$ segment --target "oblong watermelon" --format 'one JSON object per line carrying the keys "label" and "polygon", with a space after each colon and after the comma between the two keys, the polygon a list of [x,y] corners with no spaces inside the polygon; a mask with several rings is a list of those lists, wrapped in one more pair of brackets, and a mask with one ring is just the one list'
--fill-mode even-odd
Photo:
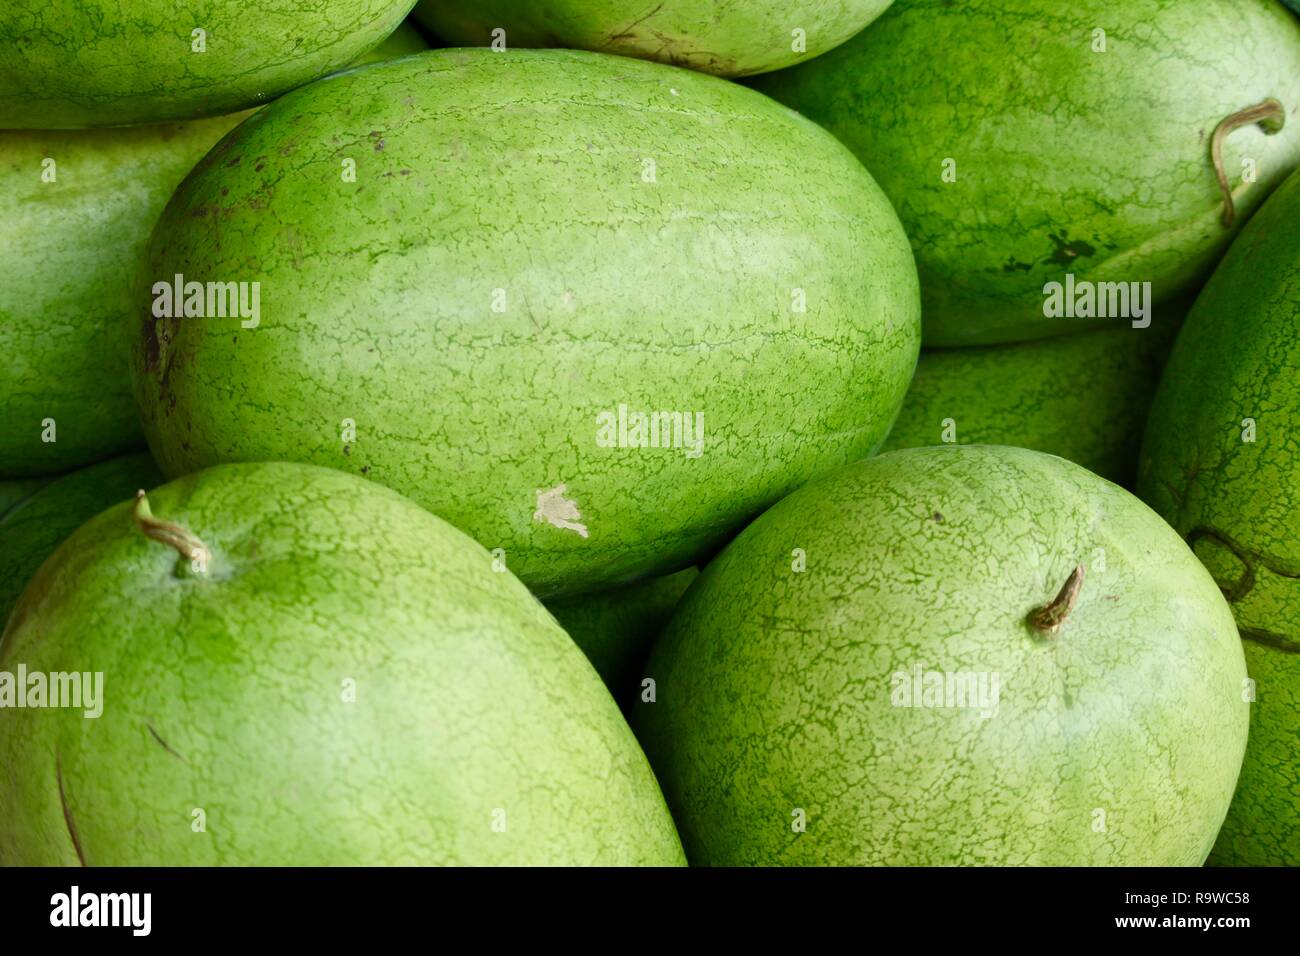
{"label": "oblong watermelon", "polygon": [[903,449],[849,465],[798,490],[754,521],[708,565],[680,603],[644,670],[655,686],[634,705],[639,735],[669,801],[690,861],[697,865],[878,865],[1199,866],[1210,851],[1232,795],[1246,745],[1249,709],[1238,694],[1247,670],[1229,609],[1212,580],[1176,534],[1136,497],[1059,457],[996,445]]}
{"label": "oblong watermelon", "polygon": [[722,3],[717,0],[664,0],[651,6],[642,0],[477,0],[471,5],[458,0],[420,0],[414,16],[454,46],[565,47],[644,58],[725,76],[749,75],[776,69],[809,59],[844,42],[881,14],[893,0],[746,0],[742,3]]}
{"label": "oblong watermelon", "polygon": [[[856,152],[894,203],[915,248],[925,301],[925,341],[930,347],[986,344],[1066,333],[1078,329],[1080,319],[1050,315],[1049,283],[1136,283],[1157,302],[1167,301],[1205,278],[1234,235],[1212,159],[1214,133],[1223,125],[1222,168],[1233,195],[1234,224],[1239,225],[1300,160],[1300,24],[1273,0],[1080,0],[1066,5],[1054,0],[899,0],[875,24],[841,47],[802,65],[757,79],[754,85],[825,125]],[[1099,315],[1102,289],[1092,289],[1097,301],[1063,315]],[[1105,312],[1131,313],[1134,307],[1108,295]]]}
{"label": "oblong watermelon", "polygon": [[348,72],[287,95],[225,138],[181,185],[154,230],[134,366],[146,435],[165,473],[174,475],[226,461],[293,460],[347,469],[395,488],[479,539],[543,597],[589,590],[687,566],[784,493],[828,467],[867,455],[880,444],[900,404],[919,349],[919,291],[908,241],[885,197],[850,152],[814,124],[744,87],[695,72],[584,51],[443,50]]}
{"label": "oblong watermelon", "polygon": [[151,490],[145,499],[113,506],[85,523],[51,555],[29,583],[0,638],[0,672],[48,676],[44,708],[18,702],[8,679],[0,747],[0,866],[590,866],[679,865],[683,854],[661,791],[629,727],[592,667],[549,614],[511,574],[494,572],[490,555],[468,537],[389,489],[334,470],[282,463],[221,466]]}
{"label": "oblong watermelon", "polygon": [[182,10],[171,0],[8,0],[0,8],[0,129],[73,128],[150,123],[230,113],[255,106],[351,62],[395,30],[415,0],[333,0],[320,5],[285,0],[218,0]]}
{"label": "oblong watermelon", "polygon": [[1142,496],[1184,536],[1227,594],[1243,638],[1248,668],[1256,684],[1249,745],[1238,790],[1212,859],[1220,864],[1300,865],[1300,584],[1300,449],[1295,436],[1300,410],[1300,173],[1295,174],[1270,198],[1234,244],[1193,307],[1162,378],[1150,416],[1140,466],[1138,489]]}

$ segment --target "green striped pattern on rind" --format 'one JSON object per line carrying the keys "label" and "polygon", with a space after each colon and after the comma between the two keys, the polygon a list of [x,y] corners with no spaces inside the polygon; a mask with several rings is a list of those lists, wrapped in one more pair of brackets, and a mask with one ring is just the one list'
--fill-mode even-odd
{"label": "green striped pattern on rind", "polygon": [[[181,185],[154,232],[148,278],[261,282],[261,325],[245,330],[238,319],[154,319],[146,287],[135,368],[146,433],[164,472],[173,475],[222,461],[292,459],[351,470],[396,488],[478,539],[545,598],[684,568],[794,486],[878,447],[901,403],[919,348],[919,293],[908,243],[887,200],[849,152],[814,124],[737,84],[657,64],[584,52],[452,50],[354,70],[293,93],[260,112],[216,148]],[[625,447],[600,424],[620,408],[703,416],[704,440],[697,458],[685,447]],[[342,174],[355,161],[355,183]]]}
{"label": "green striped pattern on rind", "polygon": [[[7,0],[0,10],[0,128],[72,128],[150,123],[230,113],[255,106],[351,62],[394,30],[412,6],[414,0],[343,0],[306,4],[296,0],[219,0],[183,10],[172,0],[69,0]],[[194,30],[205,31],[204,52],[195,52]]]}
{"label": "green striped pattern on rind", "polygon": [[1154,401],[1141,460],[1139,491],[1192,545],[1227,592],[1246,644],[1247,662],[1258,689],[1242,780],[1213,859],[1223,864],[1300,865],[1300,484],[1300,254],[1300,172],[1282,186],[1241,234],[1198,300],[1180,336]]}
{"label": "green striped pattern on rind", "polygon": [[[987,446],[943,447],[897,451],[849,466],[796,492],[754,522],[708,566],[679,606],[646,666],[657,700],[635,705],[640,736],[665,789],[691,863],[719,865],[1200,865],[1209,851],[1231,798],[1246,743],[1248,708],[1240,696],[1246,670],[1230,611],[1210,577],[1174,532],[1134,496],[1062,459],[1022,449]],[[996,708],[909,707],[895,695],[894,674],[940,673],[999,676]],[[1078,562],[1088,567],[1076,604],[1051,639],[1026,628],[1026,615],[1053,598]]]}
{"label": "green striped pattern on rind", "polygon": [[414,17],[455,46],[486,46],[497,40],[511,47],[566,47],[644,58],[725,76],[749,75],[788,66],[809,59],[846,41],[883,12],[893,0],[706,0],[549,0],[477,0],[469,5],[461,0],[420,0]]}
{"label": "green striped pattern on rind", "polygon": [[[1273,0],[1079,0],[1065,5],[1055,0],[899,0],[876,23],[843,46],[810,62],[754,81],[758,87],[825,125],[856,152],[894,203],[915,248],[924,297],[927,346],[984,344],[1060,334],[1078,328],[1077,320],[1044,317],[1044,285],[1071,273],[1086,281],[1150,281],[1158,300],[1168,300],[1207,274],[1232,238],[1220,221],[1223,203],[1210,158],[1210,136],[1224,117],[1273,97],[1285,105],[1287,126],[1271,137],[1252,125],[1229,137],[1223,155],[1242,219],[1300,162],[1300,25]],[[1243,161],[1252,160],[1257,181],[1245,184]],[[955,182],[943,178],[947,162],[955,163]]]}
{"label": "green striped pattern on rind", "polygon": [[212,550],[206,578],[177,574],[178,554],[139,533],[127,503],[106,511],[76,532],[36,574],[0,643],[0,670],[104,672],[104,708],[96,720],[69,709],[12,709],[0,725],[0,865],[671,865],[683,861],[679,841],[647,761],[599,677],[555,621],[511,574],[494,572],[491,556],[461,533],[390,490],[336,471],[283,464],[229,466],[184,478],[149,493],[153,514],[187,527]]}
{"label": "green striped pattern on rind", "polygon": [[1147,415],[1163,365],[1189,303],[1181,302],[1158,308],[1149,328],[1114,328],[1030,342],[955,349],[925,349],[898,418],[882,450],[943,444],[955,436],[955,443],[1014,445],[1058,455],[1127,487],[1133,482]]}

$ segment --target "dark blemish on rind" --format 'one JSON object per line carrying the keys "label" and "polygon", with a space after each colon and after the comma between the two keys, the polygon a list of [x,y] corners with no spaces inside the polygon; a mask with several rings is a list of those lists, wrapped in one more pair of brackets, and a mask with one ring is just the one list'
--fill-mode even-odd
{"label": "dark blemish on rind", "polygon": [[146,726],[150,733],[159,744],[170,754],[183,762],[185,762],[183,757],[168,744],[157,732],[150,723],[146,722]]}
{"label": "dark blemish on rind", "polygon": [[1002,272],[1007,273],[1018,271],[1028,272],[1033,269],[1033,263],[1021,263],[1012,258],[1002,265]]}
{"label": "dark blemish on rind", "polygon": [[935,511],[932,516],[932,520],[937,523],[941,523],[945,520],[943,515],[939,512]]}
{"label": "dark blemish on rind", "polygon": [[66,792],[61,770],[61,756],[56,752],[56,777],[61,806],[66,826],[81,866],[88,867],[83,851],[71,809],[68,803]]}
{"label": "dark blemish on rind", "polygon": [[1053,253],[1043,262],[1064,265],[1070,265],[1080,258],[1088,258],[1096,255],[1096,248],[1083,240],[1068,242],[1068,236],[1063,230],[1063,235],[1050,234],[1049,237],[1056,247]]}
{"label": "dark blemish on rind", "polygon": [[345,456],[350,456],[350,445],[345,444],[343,447],[343,452]]}
{"label": "dark blemish on rind", "polygon": [[156,322],[149,309],[145,309],[142,325],[142,335],[144,342],[145,371],[152,372],[157,368],[160,352],[160,346],[156,331]]}

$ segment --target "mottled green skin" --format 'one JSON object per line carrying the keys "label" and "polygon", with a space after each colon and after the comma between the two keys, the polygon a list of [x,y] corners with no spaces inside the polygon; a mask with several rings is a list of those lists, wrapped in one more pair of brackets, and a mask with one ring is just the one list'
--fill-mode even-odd
{"label": "mottled green skin", "polygon": [[684,592],[698,575],[698,569],[691,567],[674,574],[591,594],[546,602],[547,607],[586,655],[617,699],[622,700],[636,684],[649,648]]}
{"label": "mottled green skin", "polygon": [[[413,0],[212,0],[196,9],[179,9],[174,0],[8,0],[0,10],[0,129],[78,128],[149,123],[225,114],[255,106],[349,63],[393,31],[413,5]],[[206,30],[206,53],[192,51],[194,29]]]}
{"label": "mottled green skin", "polygon": [[[908,242],[882,193],[849,152],[814,124],[745,88],[717,78],[642,61],[581,51],[444,50],[353,71],[293,93],[262,111],[216,148],[181,185],[155,230],[147,276],[261,282],[261,325],[243,330],[239,318],[155,319],[146,288],[134,371],[147,437],[166,474],[233,460],[297,460],[350,470],[398,489],[506,557],[509,568],[545,598],[686,567],[784,494],[820,472],[871,453],[881,442],[902,400],[919,348],[919,294]],[[699,458],[680,448],[601,447],[598,416],[619,407],[704,414],[705,437]],[[562,486],[587,534],[549,519],[538,498]],[[341,177],[343,159],[357,161],[356,183]],[[643,180],[645,158],[655,160],[655,183]],[[796,288],[806,297],[806,312],[793,312]]]}
{"label": "mottled green skin", "polygon": [[[388,489],[333,470],[286,464],[232,465],[183,478],[149,493],[153,513],[195,532],[214,553],[205,576],[179,575],[177,552],[141,535],[126,502],[89,521],[60,548],[31,582],[0,641],[0,670],[104,671],[104,710],[97,720],[68,709],[11,709],[0,722],[0,865],[303,865],[674,864],[683,861],[679,841],[647,761],[595,671],[546,611],[511,574],[493,572],[491,556],[466,536]],[[192,829],[195,807],[207,816],[204,833]],[[504,810],[505,831],[492,829]]]}
{"label": "mottled green skin", "polygon": [[[1249,747],[1239,788],[1212,861],[1221,864],[1300,865],[1300,579],[1300,396],[1300,172],[1274,194],[1234,244],[1193,308],[1163,377],[1150,416],[1139,472],[1139,493],[1184,536],[1227,593],[1245,644],[1248,667],[1257,684]],[[1254,442],[1243,441],[1244,419],[1255,419]]]}
{"label": "mottled green skin", "polygon": [[[1257,125],[1235,131],[1224,148],[1224,166],[1233,184],[1240,221],[1300,162],[1300,25],[1273,0],[1079,0],[1065,5],[1055,0],[899,0],[877,23],[843,46],[805,65],[764,78],[755,85],[825,125],[847,143],[877,178],[897,209],[915,249],[925,298],[925,342],[930,346],[985,344],[1065,333],[1078,328],[1078,320],[1043,316],[1044,285],[1070,274],[1087,281],[1150,281],[1161,302],[1206,277],[1233,236],[1220,222],[1223,204],[1210,157],[1210,136],[1223,118],[1272,97],[1282,102],[1289,118],[1283,131],[1269,137]],[[1257,182],[1241,183],[1244,156],[1257,161]],[[1106,53],[1093,52],[1095,29],[1106,30]],[[946,160],[956,161],[956,182],[942,179]]]}
{"label": "mottled green skin", "polygon": [[51,480],[6,511],[0,502],[0,627],[5,621],[28,581],[47,557],[74,531],[86,521],[113,504],[133,497],[138,489],[152,487],[163,479],[149,455],[141,453],[109,460]]}
{"label": "mottled green skin", "polygon": [[[691,863],[718,865],[1198,865],[1206,858],[1227,808],[1246,744],[1248,709],[1241,696],[1246,670],[1230,611],[1211,579],[1178,537],[1134,496],[1072,464],[1039,452],[996,446],[946,446],[898,451],[853,464],[794,493],[747,528],[705,571],[686,595],[646,666],[658,699],[635,705],[640,735],[667,795]],[[893,673],[918,666],[928,671],[998,673],[1001,700],[987,720],[974,710],[893,706]],[[1052,599],[1078,562],[1089,566],[1077,602],[1054,638],[1040,636],[1025,624],[1028,613]],[[796,808],[807,813],[806,833],[793,832]],[[806,571],[792,572],[794,548],[806,554]]]}
{"label": "mottled green skin", "polygon": [[[13,251],[0,258],[0,394],[6,424],[0,431],[0,477],[30,476],[70,470],[143,444],[128,373],[129,333],[138,268],[151,230],[172,191],[194,164],[243,116],[144,128],[84,131],[0,131],[0,246]],[[54,182],[42,181],[43,160],[54,159]],[[42,441],[46,418],[55,420],[55,442]]]}
{"label": "mottled green skin", "polygon": [[[128,356],[138,269],[148,237],[168,198],[189,169],[247,113],[207,120],[130,129],[62,131],[0,131],[0,246],[16,251],[0,259],[0,355],[0,404],[7,420],[0,434],[0,478],[64,472],[144,444],[131,391]],[[428,48],[413,26],[404,25],[357,63],[375,62]],[[46,418],[56,422],[56,442],[42,441]],[[55,161],[55,181],[42,181],[44,159]]]}
{"label": "mottled green skin", "polygon": [[1163,366],[1188,305],[1182,302],[1156,308],[1149,328],[1139,329],[1129,325],[1037,341],[968,348],[923,350],[909,391],[883,451],[945,443],[946,419],[954,421],[956,443],[1014,445],[1061,456],[1127,488],[1133,483],[1146,418]]}
{"label": "mottled green skin", "polygon": [[[742,0],[477,0],[469,5],[460,0],[419,0],[414,16],[437,34],[456,46],[484,46],[493,43],[493,30],[505,29],[505,43],[511,47],[566,47],[644,58],[724,76],[756,74],[793,65],[840,45],[878,17],[894,0]],[[794,29],[804,30],[804,51],[795,52]]]}

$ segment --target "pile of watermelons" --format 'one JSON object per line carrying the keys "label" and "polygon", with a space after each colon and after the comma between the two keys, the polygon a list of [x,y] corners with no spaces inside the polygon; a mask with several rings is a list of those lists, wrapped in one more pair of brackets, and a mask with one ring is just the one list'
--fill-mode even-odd
{"label": "pile of watermelons", "polygon": [[0,864],[1300,864],[1300,20],[1278,0],[477,0],[393,0],[214,0],[183,16],[166,0],[6,0],[0,21],[0,623]]}

